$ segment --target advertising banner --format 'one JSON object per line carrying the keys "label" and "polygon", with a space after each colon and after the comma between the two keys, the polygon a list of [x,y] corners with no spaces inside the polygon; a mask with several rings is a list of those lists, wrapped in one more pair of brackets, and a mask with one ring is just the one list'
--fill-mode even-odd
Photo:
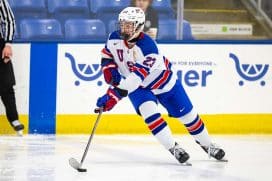
{"label": "advertising banner", "polygon": [[[272,67],[271,57],[272,45],[246,45],[196,44],[160,44],[159,47],[162,53],[174,64],[175,70],[180,80],[187,91],[194,105],[199,112],[203,114],[227,114],[268,113],[272,113],[272,107],[271,93],[272,83]],[[60,44],[58,52],[58,68],[57,91],[57,114],[88,114],[95,108],[95,104],[98,97],[103,95],[108,87],[103,80],[103,76],[99,66],[100,62],[100,52],[104,45],[100,44]],[[132,114],[134,111],[128,99],[124,99],[113,110],[110,114]],[[160,109],[165,113],[164,108]]]}
{"label": "advertising banner", "polygon": [[192,30],[193,35],[252,35],[253,33],[253,25],[251,24],[191,24]]}

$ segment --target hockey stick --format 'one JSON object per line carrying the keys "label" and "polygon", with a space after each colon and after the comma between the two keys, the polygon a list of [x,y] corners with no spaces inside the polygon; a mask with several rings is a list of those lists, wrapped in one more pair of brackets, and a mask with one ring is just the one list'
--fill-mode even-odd
{"label": "hockey stick", "polygon": [[99,113],[98,115],[95,123],[90,136],[86,147],[81,160],[80,163],[74,158],[70,158],[69,161],[70,166],[77,170],[79,172],[87,172],[87,169],[86,168],[82,168],[82,166],[88,152],[90,145],[91,142],[93,137],[98,124],[102,114],[103,110],[103,108],[97,108],[96,110],[95,108],[95,113]]}

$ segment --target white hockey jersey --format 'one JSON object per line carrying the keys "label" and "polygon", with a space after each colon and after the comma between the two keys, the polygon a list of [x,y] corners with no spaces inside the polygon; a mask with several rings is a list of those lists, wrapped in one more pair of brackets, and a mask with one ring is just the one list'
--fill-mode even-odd
{"label": "white hockey jersey", "polygon": [[171,69],[172,66],[168,59],[161,54],[158,49],[157,45],[147,34],[141,33],[139,38],[136,43],[137,44],[130,49],[125,41],[120,38],[119,32],[116,31],[110,34],[104,49],[102,51],[102,58],[113,59],[118,66],[119,72],[125,79],[121,81],[120,85],[118,87],[122,89],[128,90],[129,93],[134,91],[139,87],[147,88],[153,91],[154,94],[160,94],[169,91],[175,85],[176,81],[176,76]]}

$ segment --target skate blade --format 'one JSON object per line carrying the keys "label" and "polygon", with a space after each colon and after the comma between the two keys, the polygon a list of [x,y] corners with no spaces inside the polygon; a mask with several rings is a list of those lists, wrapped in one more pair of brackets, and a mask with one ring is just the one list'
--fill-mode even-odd
{"label": "skate blade", "polygon": [[227,159],[224,159],[220,160],[216,160],[219,162],[228,162],[228,160]]}
{"label": "skate blade", "polygon": [[188,162],[185,162],[180,164],[183,166],[192,166],[192,164]]}
{"label": "skate blade", "polygon": [[17,136],[22,137],[23,135],[23,131],[21,130],[19,131],[17,131]]}

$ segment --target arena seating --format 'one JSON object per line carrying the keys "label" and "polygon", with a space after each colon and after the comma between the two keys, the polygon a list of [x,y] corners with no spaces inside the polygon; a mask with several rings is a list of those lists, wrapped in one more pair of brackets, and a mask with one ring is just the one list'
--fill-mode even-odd
{"label": "arena seating", "polygon": [[65,38],[68,40],[81,40],[79,41],[88,40],[86,41],[91,40],[93,41],[98,40],[106,40],[106,31],[104,23],[100,20],[79,19],[70,19],[72,20],[67,20],[65,24]]}
{"label": "arena seating", "polygon": [[130,5],[130,0],[98,0],[89,0],[90,4],[90,9],[93,13],[114,12],[118,12],[124,8]]}
{"label": "arena seating", "polygon": [[171,4],[171,0],[153,0],[153,4],[152,7],[158,12],[160,20],[161,19],[170,19],[174,18],[174,10],[172,8]]}
{"label": "arena seating", "polygon": [[108,34],[116,30],[117,30],[117,22],[119,21],[115,20],[111,20],[108,24],[108,28],[107,26],[108,30]]}
{"label": "arena seating", "polygon": [[[176,33],[177,25],[176,20],[160,20],[159,22],[159,26],[158,39],[161,40],[176,40]],[[192,35],[191,28],[191,27],[187,20],[186,22],[184,19],[183,24],[183,40],[192,40],[194,39]]]}
{"label": "arena seating", "polygon": [[[93,40],[104,40],[109,32],[111,32],[116,29],[116,21],[118,17],[118,13],[124,8],[130,5],[130,0],[22,0],[8,0],[16,18],[16,32],[15,36],[16,40],[30,41],[39,39],[44,40],[53,40],[57,39],[68,40],[84,40],[88,39]],[[170,23],[174,21],[174,12],[171,6],[171,0],[153,0],[153,6],[158,12],[161,21],[171,19]],[[165,39],[168,37],[163,34],[163,32],[168,32],[164,30],[159,30],[160,34],[159,38],[161,37]],[[169,35],[175,40],[176,35]],[[160,28],[165,26],[160,24]]]}
{"label": "arena seating", "polygon": [[48,3],[47,4],[50,18],[54,18],[60,20],[64,25],[64,21],[68,19],[75,18],[88,18],[89,16],[88,0],[47,0]]}
{"label": "arena seating", "polygon": [[20,37],[18,31],[16,29],[14,36],[15,39],[20,39]]}
{"label": "arena seating", "polygon": [[116,19],[117,19],[118,15],[119,12],[126,7],[130,5],[130,0],[93,0],[89,0],[90,4],[90,11],[94,16],[95,18],[100,19],[106,24],[108,24],[111,20]]}
{"label": "arena seating", "polygon": [[63,34],[61,29],[61,25],[60,22],[54,19],[26,19],[21,21],[20,26],[21,33],[20,38],[23,40],[49,40],[47,39],[53,40],[63,39]]}
{"label": "arena seating", "polygon": [[9,0],[9,3],[16,17],[17,21],[21,19],[28,18],[45,18],[47,15],[47,10],[45,2],[45,0]]}
{"label": "arena seating", "polygon": [[185,20],[183,20],[183,40],[194,40],[194,38],[192,34],[192,31],[191,26],[189,22]]}

